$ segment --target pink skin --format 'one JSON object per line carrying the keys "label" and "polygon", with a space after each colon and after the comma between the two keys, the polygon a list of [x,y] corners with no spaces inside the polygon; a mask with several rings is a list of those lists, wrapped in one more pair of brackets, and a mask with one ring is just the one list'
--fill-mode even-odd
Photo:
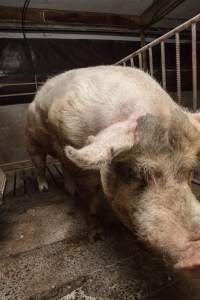
{"label": "pink skin", "polygon": [[[179,128],[180,124],[185,116],[181,115],[177,124],[171,128],[166,128],[166,124],[160,125],[160,119],[151,115],[143,116],[140,126],[134,119],[123,123],[122,129],[123,135],[126,133],[130,136],[127,139],[127,148],[116,147],[120,145],[120,134],[116,135],[116,139],[119,143],[115,144],[115,136],[114,132],[115,126],[111,127],[111,132],[107,129],[92,139],[90,144],[78,150],[70,146],[65,149],[67,157],[80,166],[87,169],[96,169],[100,168],[101,178],[103,188],[113,209],[125,225],[131,230],[137,232],[138,236],[152,248],[160,252],[169,257],[169,261],[173,263],[176,270],[183,270],[184,273],[189,270],[192,277],[192,270],[196,275],[196,269],[200,269],[200,246],[198,230],[200,227],[200,204],[193,195],[188,184],[188,174],[190,174],[196,152],[195,147],[198,147],[196,135],[197,133],[190,123],[183,123],[183,128]],[[136,143],[140,146],[136,152],[135,156],[131,156],[131,150]],[[133,172],[140,170],[137,177],[125,176],[129,171]],[[190,148],[186,143],[190,143],[194,140],[194,146]],[[157,150],[158,145],[165,145],[164,149]],[[107,139],[111,148],[107,147]],[[143,187],[143,180],[147,181]]]}
{"label": "pink skin", "polygon": [[[166,250],[171,258],[175,258],[175,269],[189,270],[199,268],[199,235],[194,238],[190,226],[193,222],[196,226],[200,223],[200,213],[199,205],[193,197],[189,189],[182,193],[182,183],[187,184],[188,176],[193,166],[184,165],[178,172],[172,173],[179,168],[180,162],[187,162],[194,159],[200,148],[199,135],[195,130],[200,131],[200,120],[199,115],[186,112],[175,104],[169,95],[164,91],[160,85],[147,74],[135,68],[128,68],[116,66],[100,66],[96,67],[69,71],[48,80],[38,92],[34,100],[29,106],[27,126],[26,130],[28,149],[37,170],[39,189],[45,191],[48,187],[45,180],[45,160],[47,153],[59,159],[65,170],[66,188],[74,195],[77,187],[73,183],[73,167],[98,173],[97,178],[105,193],[113,208],[122,220],[131,230],[135,229],[143,240],[150,243],[152,247]],[[176,210],[174,221],[180,226],[175,226],[170,217],[162,218],[158,225],[150,222],[152,212],[152,222],[156,219],[153,210],[153,199],[159,202],[154,206],[159,219],[159,210],[165,204],[170,203],[166,216]],[[157,123],[162,125],[161,132],[156,129],[153,136],[151,131],[154,127],[152,123],[144,124],[142,135],[138,129],[137,121],[148,114],[158,118]],[[138,193],[138,189],[142,186],[144,180],[137,177],[131,179],[127,175],[132,167],[130,174],[134,173],[136,160],[140,160],[139,170],[144,170],[145,175],[148,179],[148,185]],[[171,143],[172,149],[177,142],[177,148],[165,155],[164,160],[162,153],[156,153],[160,145]],[[139,156],[129,155],[137,144],[141,144],[146,150]],[[167,193],[169,188],[164,184],[170,180],[176,191],[176,196]],[[134,204],[145,218],[140,220],[141,216],[131,215]],[[139,194],[144,196],[144,190],[148,190],[148,196],[143,203]],[[183,207],[186,212],[184,222],[179,219]],[[160,194],[155,191],[150,193],[152,186],[160,186]],[[88,190],[95,190],[96,185],[90,182]],[[118,162],[122,163],[122,170],[116,168]],[[166,221],[162,231],[157,229]],[[175,227],[181,229],[176,232]],[[196,209],[191,208],[193,203]],[[174,202],[170,201],[174,196]],[[188,199],[184,198],[187,193]],[[179,205],[177,210],[175,204]],[[123,163],[125,172],[123,173]]]}

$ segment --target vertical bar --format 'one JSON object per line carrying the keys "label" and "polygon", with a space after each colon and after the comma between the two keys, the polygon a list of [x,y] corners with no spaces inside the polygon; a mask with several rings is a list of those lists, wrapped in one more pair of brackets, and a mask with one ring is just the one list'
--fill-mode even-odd
{"label": "vertical bar", "polygon": [[162,40],[161,45],[161,60],[162,76],[162,84],[164,89],[166,89],[166,69],[165,54],[165,44]]}
{"label": "vertical bar", "polygon": [[193,88],[193,110],[196,111],[197,109],[197,59],[196,42],[196,23],[193,23],[191,28],[192,30],[192,70]]}
{"label": "vertical bar", "polygon": [[147,49],[149,50],[149,59],[150,71],[150,75],[153,76],[153,61],[152,48]]}
{"label": "vertical bar", "polygon": [[134,58],[132,56],[130,59],[130,63],[131,67],[134,67]]}
{"label": "vertical bar", "polygon": [[[142,54],[142,62],[143,70],[145,70],[146,72],[147,68],[147,64],[146,51],[143,51]],[[145,38],[145,34],[143,28],[140,32],[141,46],[142,47],[144,47],[146,43]]]}
{"label": "vertical bar", "polygon": [[126,66],[126,62],[123,62],[123,66]]}
{"label": "vertical bar", "polygon": [[139,61],[139,68],[142,69],[142,56],[141,51],[138,55]]}
{"label": "vertical bar", "polygon": [[35,72],[34,76],[35,82],[35,87],[36,93],[38,88],[37,76]]}
{"label": "vertical bar", "polygon": [[1,206],[3,197],[6,184],[6,176],[2,169],[0,167],[0,204]]}
{"label": "vertical bar", "polygon": [[181,103],[181,78],[180,61],[180,36],[178,31],[175,36],[176,40],[176,71],[177,87],[177,93],[178,103]]}

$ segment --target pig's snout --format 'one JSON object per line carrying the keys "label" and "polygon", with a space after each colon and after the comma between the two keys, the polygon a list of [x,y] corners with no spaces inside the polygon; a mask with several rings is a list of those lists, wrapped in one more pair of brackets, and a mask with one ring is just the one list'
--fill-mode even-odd
{"label": "pig's snout", "polygon": [[197,279],[196,278],[200,279],[200,241],[191,241],[193,242],[189,242],[188,244],[182,252],[178,261],[174,266],[175,270],[179,271],[184,274],[184,275],[193,279],[193,278]]}
{"label": "pig's snout", "polygon": [[183,184],[179,186],[169,186],[165,189],[157,188],[146,193],[145,197],[141,200],[140,204],[142,207],[136,212],[137,225],[137,231],[139,236],[148,243],[151,248],[157,250],[174,268],[182,273],[191,277],[198,277],[200,280],[200,204],[191,191],[191,190],[187,184]]}

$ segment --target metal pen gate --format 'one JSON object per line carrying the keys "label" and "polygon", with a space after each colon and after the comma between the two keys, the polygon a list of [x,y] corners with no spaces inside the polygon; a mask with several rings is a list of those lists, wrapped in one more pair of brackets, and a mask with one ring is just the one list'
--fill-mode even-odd
{"label": "metal pen gate", "polygon": [[[176,65],[176,88],[177,100],[179,104],[182,104],[182,89],[181,66],[180,45],[181,41],[180,36],[180,32],[189,29],[191,30],[191,49],[192,73],[192,107],[193,111],[197,111],[197,87],[198,89],[197,82],[197,23],[200,23],[200,14],[199,14],[177,27],[134,52],[117,62],[116,65],[129,66],[134,67],[136,64],[136,60],[137,60],[139,68],[149,72],[151,76],[154,76],[153,48],[157,45],[160,45],[161,65],[161,82],[164,89],[167,90],[166,69],[166,57],[165,44],[168,39],[175,36],[175,43]],[[192,182],[200,185],[200,166],[193,171],[193,177]],[[148,54],[148,64],[146,57]]]}
{"label": "metal pen gate", "polygon": [[[194,17],[172,30],[158,38],[141,48],[122,59],[115,63],[118,65],[129,66],[134,67],[137,59],[138,65],[140,69],[144,69],[154,76],[154,71],[153,52],[155,45],[160,45],[161,63],[161,70],[162,76],[161,80],[163,88],[167,90],[166,69],[166,61],[165,44],[168,39],[173,37],[175,38],[176,60],[176,84],[177,100],[179,104],[181,104],[182,94],[182,87],[181,68],[180,45],[181,41],[180,36],[180,32],[189,29],[191,30],[191,47],[192,69],[192,105],[193,111],[197,111],[197,23],[200,23],[200,13]],[[146,58],[148,54],[148,65]]]}

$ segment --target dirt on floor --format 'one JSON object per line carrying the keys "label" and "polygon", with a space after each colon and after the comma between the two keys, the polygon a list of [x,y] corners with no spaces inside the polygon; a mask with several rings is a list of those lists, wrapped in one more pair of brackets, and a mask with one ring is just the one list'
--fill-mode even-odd
{"label": "dirt on floor", "polygon": [[[35,300],[58,299],[62,300],[77,299],[98,300],[102,299],[161,300],[200,300],[200,293],[196,288],[168,270],[158,258],[146,250],[134,236],[114,217],[110,220],[105,220],[105,235],[103,240],[98,240],[93,243],[89,242],[84,218],[79,205],[66,194],[63,187],[62,175],[57,166],[53,165],[48,169],[48,178],[50,186],[50,190],[44,194],[37,191],[34,170],[30,168],[16,171],[9,171],[7,175],[8,179],[3,203],[0,213],[0,300],[26,299]],[[200,194],[200,188],[195,184],[195,192]]]}

